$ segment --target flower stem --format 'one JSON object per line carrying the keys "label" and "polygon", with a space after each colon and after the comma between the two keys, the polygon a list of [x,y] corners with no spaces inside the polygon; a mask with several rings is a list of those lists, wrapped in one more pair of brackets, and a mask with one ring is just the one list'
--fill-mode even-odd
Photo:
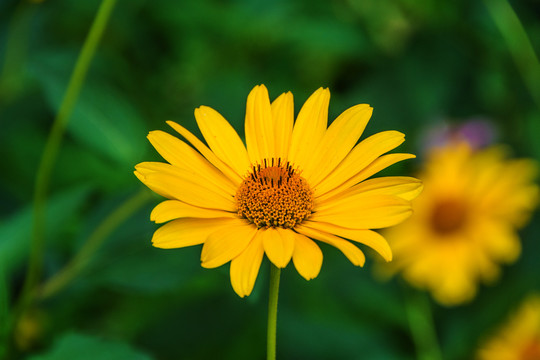
{"label": "flower stem", "polygon": [[37,172],[34,192],[33,227],[31,248],[28,268],[20,301],[23,309],[31,299],[31,295],[41,276],[44,249],[45,207],[49,183],[55,160],[59,150],[64,132],[77,100],[96,49],[100,41],[116,0],[103,0],[84,43],[74,68],[65,94],[49,134]]}
{"label": "flower stem", "polygon": [[276,360],[276,328],[277,320],[278,298],[279,289],[280,275],[281,270],[273,264],[271,264],[269,291],[268,323],[267,332],[267,360]]}
{"label": "flower stem", "polygon": [[38,295],[42,299],[48,298],[62,289],[72,281],[80,272],[89,261],[93,255],[112,232],[123,222],[144,205],[151,199],[150,192],[144,189],[130,197],[117,208],[93,231],[79,251],[68,264],[45,283]]}
{"label": "flower stem", "polygon": [[432,315],[430,305],[429,299],[419,293],[413,293],[409,290],[405,296],[407,319],[408,317],[409,326],[417,354],[417,359],[422,360],[442,360],[442,355],[438,343]]}

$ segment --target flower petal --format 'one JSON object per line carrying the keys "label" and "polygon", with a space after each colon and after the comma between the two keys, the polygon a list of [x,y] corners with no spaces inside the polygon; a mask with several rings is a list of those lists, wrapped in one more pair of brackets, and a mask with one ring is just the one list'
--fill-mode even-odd
{"label": "flower petal", "polygon": [[303,225],[312,229],[326,232],[327,233],[336,235],[343,238],[367,245],[376,251],[387,261],[392,261],[392,251],[388,243],[384,237],[375,231],[362,229],[350,229],[327,223],[308,221],[304,221]]}
{"label": "flower petal", "polygon": [[190,173],[199,178],[203,182],[209,182],[223,189],[229,194],[234,195],[237,187],[232,181],[210,163],[194,149],[183,141],[163,131],[151,131],[147,137],[154,147],[164,159],[174,166]]}
{"label": "flower petal", "polygon": [[260,230],[250,243],[240,255],[231,260],[230,271],[231,284],[234,290],[240,297],[249,296],[251,293],[258,274],[263,257],[264,252],[261,233]]}
{"label": "flower petal", "polygon": [[293,262],[299,274],[307,280],[310,280],[318,276],[322,265],[323,257],[322,252],[317,244],[309,238],[304,235],[293,232],[295,242],[293,256]]}
{"label": "flower petal", "polygon": [[151,212],[150,219],[151,220],[157,223],[163,223],[175,219],[188,217],[191,218],[237,218],[235,213],[219,210],[208,209],[195,206],[176,200],[166,200],[157,205]]}
{"label": "flower petal", "polygon": [[342,113],[329,127],[316,150],[312,155],[309,163],[302,168],[304,176],[312,182],[316,184],[334,170],[337,165],[347,156],[355,145],[362,134],[372,114],[373,110],[368,104],[361,104],[350,108]]}
{"label": "flower petal", "polygon": [[234,219],[221,218],[215,219],[206,219],[185,218],[172,221],[162,226],[155,231],[152,240],[153,246],[166,249],[183,247],[201,244],[207,239],[210,234],[221,228],[229,226],[238,222],[240,220]]}
{"label": "flower petal", "polygon": [[262,234],[263,244],[265,252],[271,262],[279,268],[285,268],[291,259],[294,248],[294,238],[293,231],[280,228],[270,228],[263,230],[259,230]]}
{"label": "flower petal", "polygon": [[252,164],[262,163],[264,159],[270,159],[275,157],[275,138],[272,120],[272,114],[268,91],[264,85],[256,86],[248,96],[246,108],[245,133],[249,158]]}
{"label": "flower petal", "polygon": [[243,173],[239,174],[233,170],[230,166],[221,160],[202,142],[194,135],[189,131],[180,125],[172,121],[167,121],[167,124],[170,126],[181,135],[193,146],[213,165],[217,168],[230,179],[234,184],[238,186],[242,181]]}
{"label": "flower petal", "polygon": [[239,255],[248,245],[252,240],[257,232],[257,228],[253,225],[244,220],[240,222],[218,230],[209,235],[203,246],[201,255],[202,267],[209,268],[219,267]]}
{"label": "flower petal", "polygon": [[521,254],[521,242],[517,233],[512,227],[511,225],[495,220],[485,220],[477,222],[477,232],[473,234],[476,243],[481,244],[485,250],[492,257],[498,261],[510,263],[516,260],[516,258]]}
{"label": "flower petal", "polygon": [[355,266],[363,266],[365,262],[365,256],[361,250],[357,247],[348,241],[328,233],[321,231],[309,228],[301,225],[297,225],[294,229],[298,232],[313,239],[319,240],[335,247],[341,251]]}
{"label": "flower petal", "polygon": [[274,126],[275,142],[275,156],[283,160],[287,160],[293,127],[294,119],[294,109],[293,96],[291,92],[288,92],[281,95],[271,104],[272,118]]}
{"label": "flower petal", "polygon": [[300,168],[309,163],[310,156],[312,156],[324,135],[327,126],[329,99],[330,101],[330,93],[328,89],[318,88],[307,100],[299,112],[292,134],[288,160]]}
{"label": "flower petal", "polygon": [[409,217],[412,213],[410,202],[396,196],[386,195],[365,196],[359,195],[355,195],[338,201],[325,203],[323,207],[317,207],[315,212],[311,216],[309,220],[316,222],[325,222],[351,229],[374,229],[392,226],[397,224]]}
{"label": "flower petal", "polygon": [[235,130],[224,117],[215,110],[205,105],[195,109],[195,117],[198,125],[206,141],[216,156],[231,167],[238,174],[242,176],[250,169],[250,163],[245,146]]}
{"label": "flower petal", "polygon": [[415,155],[411,154],[396,153],[394,154],[388,154],[379,157],[362,170],[352,177],[338,185],[329,191],[323,194],[320,190],[320,188],[314,188],[315,196],[320,203],[338,194],[359,183],[382,170],[400,161],[408,159],[415,158]]}
{"label": "flower petal", "polygon": [[352,178],[380,156],[400,145],[404,140],[404,134],[396,131],[385,131],[373,135],[362,141],[357,145],[353,149],[337,167],[326,177],[319,183],[313,183],[319,196],[337,187]]}
{"label": "flower petal", "polygon": [[337,201],[346,197],[362,194],[367,195],[394,195],[406,200],[411,201],[419,195],[423,189],[422,181],[412,177],[381,177],[379,178],[375,178],[364,181],[345,190],[329,198],[324,198],[323,200],[319,200],[319,204],[324,204],[327,202]]}
{"label": "flower petal", "polygon": [[214,186],[210,183],[202,183],[191,176],[169,164],[163,163],[144,162],[135,166],[140,180],[151,189],[157,193],[165,196],[169,198],[177,199],[192,205],[212,209],[219,209],[227,211],[236,212],[236,205],[233,196]]}

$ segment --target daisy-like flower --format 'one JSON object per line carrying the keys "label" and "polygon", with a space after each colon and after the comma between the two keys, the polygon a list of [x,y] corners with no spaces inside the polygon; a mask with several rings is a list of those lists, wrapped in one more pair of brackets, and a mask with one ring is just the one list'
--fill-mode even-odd
{"label": "daisy-like flower", "polygon": [[499,273],[499,263],[511,263],[520,255],[521,245],[517,230],[525,225],[538,201],[538,186],[532,182],[538,169],[535,162],[526,159],[508,160],[502,147],[492,147],[474,152],[466,142],[455,142],[431,150],[423,171],[418,177],[424,182],[425,191],[413,204],[415,215],[402,224],[386,231],[385,235],[393,249],[395,260],[387,267],[395,271],[402,271],[403,277],[416,287],[428,289],[439,302],[446,305],[456,305],[474,298],[479,281],[493,281]]}
{"label": "daisy-like flower", "polygon": [[266,88],[262,85],[254,88],[248,96],[245,125],[246,146],[233,128],[218,112],[205,105],[195,109],[195,118],[207,145],[183,127],[171,121],[166,122],[184,138],[187,143],[162,131],[151,131],[148,136],[151,143],[168,163],[146,162],[137,164],[135,174],[149,188],[168,199],[157,205],[151,213],[151,219],[157,223],[166,223],[155,232],[152,241],[154,246],[161,248],[176,248],[202,244],[201,262],[204,268],[216,268],[230,261],[230,276],[233,289],[241,297],[251,294],[264,254],[277,268],[284,268],[292,260],[299,274],[308,280],[317,277],[322,264],[323,255],[315,240],[330,244],[340,250],[354,265],[363,266],[365,259],[363,252],[349,240],[370,246],[387,261],[392,258],[391,248],[381,235],[371,230],[395,225],[411,215],[410,200],[421,191],[420,181],[407,177],[385,177],[366,180],[379,171],[399,161],[415,157],[410,154],[385,154],[404,142],[404,135],[396,131],[387,131],[376,134],[356,144],[372,114],[372,108],[364,103],[344,111],[327,129],[327,119],[330,94],[328,89],[319,89],[305,102],[294,123],[293,95],[284,93],[271,103]]}
{"label": "daisy-like flower", "polygon": [[477,354],[477,360],[535,360],[540,359],[540,296],[536,295],[530,295],[512,317],[492,338],[487,340],[480,348]]}

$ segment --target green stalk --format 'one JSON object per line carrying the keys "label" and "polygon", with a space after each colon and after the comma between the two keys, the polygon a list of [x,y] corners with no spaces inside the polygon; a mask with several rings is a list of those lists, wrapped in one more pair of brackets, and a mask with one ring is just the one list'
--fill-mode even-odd
{"label": "green stalk", "polygon": [[439,347],[430,305],[429,299],[422,294],[410,291],[405,294],[406,312],[411,334],[416,350],[418,360],[442,360],[442,355]]}
{"label": "green stalk", "polygon": [[113,231],[136,211],[146,204],[151,197],[150,192],[144,189],[125,201],[104,220],[93,232],[82,247],[74,257],[65,267],[46,282],[38,295],[42,300],[55,294],[62,289],[72,281],[88,263],[92,256]]}
{"label": "green stalk", "polygon": [[46,143],[37,173],[34,192],[33,227],[31,249],[28,268],[21,298],[22,309],[26,307],[31,298],[31,293],[36,286],[41,276],[44,248],[45,218],[45,207],[51,174],[61,143],[64,132],[87,74],[89,67],[115,4],[116,0],[103,0],[88,34],[78,58],[67,88],[66,92]]}
{"label": "green stalk", "polygon": [[271,264],[269,291],[268,323],[267,332],[267,360],[276,360],[276,337],[277,319],[278,299],[280,276],[280,269],[273,264]]}
{"label": "green stalk", "polygon": [[496,25],[501,33],[512,56],[517,66],[523,80],[535,102],[540,108],[540,63],[532,45],[522,24],[510,4],[505,0],[483,0]]}

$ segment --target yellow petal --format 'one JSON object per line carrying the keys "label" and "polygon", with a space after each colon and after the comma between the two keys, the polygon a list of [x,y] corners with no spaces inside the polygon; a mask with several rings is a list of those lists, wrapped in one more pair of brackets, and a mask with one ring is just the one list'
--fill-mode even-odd
{"label": "yellow petal", "polygon": [[404,139],[404,134],[396,131],[384,131],[371,136],[360,142],[330,174],[319,183],[313,183],[316,189],[317,195],[321,195],[337,187],[348,180],[352,178],[381,155],[393,149],[403,143]]}
{"label": "yellow petal", "polygon": [[231,261],[230,270],[231,283],[234,290],[240,297],[249,296],[251,293],[258,274],[263,257],[264,251],[262,243],[262,238],[260,230],[243,252]]}
{"label": "yellow petal", "polygon": [[206,219],[184,218],[169,222],[155,231],[152,240],[153,246],[166,249],[183,247],[201,244],[207,239],[210,234],[221,228],[229,226],[238,222],[240,220],[223,218],[215,219]]}
{"label": "yellow petal", "polygon": [[212,209],[219,209],[232,212],[236,211],[236,205],[233,196],[225,193],[220,189],[214,186],[210,183],[202,183],[198,181],[191,176],[168,164],[160,163],[145,162],[136,165],[137,172],[141,175],[140,180],[151,189],[159,194],[165,194],[166,197],[180,200],[192,205]]}
{"label": "yellow petal", "polygon": [[242,141],[235,130],[223,116],[213,109],[205,105],[195,109],[195,117],[198,125],[206,141],[216,156],[231,167],[238,174],[242,176],[250,169],[250,162],[248,158],[246,149]]}
{"label": "yellow petal", "polygon": [[154,147],[166,161],[178,168],[191,174],[196,177],[202,182],[209,182],[223,189],[230,194],[235,195],[237,186],[227,177],[210,163],[194,149],[183,141],[169,134],[162,131],[152,131],[148,134],[148,138]]}
{"label": "yellow petal", "polygon": [[317,184],[333,170],[350,152],[355,145],[362,134],[372,114],[373,110],[368,104],[360,104],[348,109],[344,112],[333,122],[325,133],[323,138],[315,153],[311,157],[309,163],[303,167],[303,176],[309,179],[312,183]]}
{"label": "yellow petal", "polygon": [[[150,188],[151,190],[159,195],[169,199],[173,199],[174,197],[166,190],[168,189],[154,188]],[[142,183],[146,185],[146,175],[138,171],[134,171],[134,174]]]}
{"label": "yellow petal", "polygon": [[275,142],[275,156],[285,161],[288,159],[288,155],[294,120],[294,109],[293,96],[291,92],[288,92],[281,95],[271,104],[272,118],[274,126]]}
{"label": "yellow petal", "polygon": [[275,229],[273,228],[269,228],[264,230],[259,230],[262,234],[264,250],[270,261],[280,268],[286,267],[292,256],[294,248],[294,240],[293,231],[280,228]]}
{"label": "yellow petal", "polygon": [[349,229],[327,223],[308,221],[301,223],[306,227],[342,237],[343,238],[367,245],[376,251],[387,261],[392,261],[392,252],[388,243],[384,237],[375,231],[362,229]]}
{"label": "yellow petal", "polygon": [[293,233],[295,241],[293,256],[293,262],[299,274],[307,280],[310,280],[318,276],[322,265],[323,255],[318,245],[313,241],[304,235],[297,233]]}
{"label": "yellow petal", "polygon": [[343,239],[327,233],[322,231],[312,229],[301,225],[297,225],[294,229],[298,232],[313,239],[321,241],[333,246],[340,250],[355,266],[363,266],[365,262],[365,256],[361,250],[351,243]]}
{"label": "yellow petal", "polygon": [[202,266],[206,268],[214,268],[222,265],[239,255],[248,245],[250,243],[257,232],[257,228],[253,225],[243,220],[241,222],[219,230],[210,234],[204,244],[201,255]]}
{"label": "yellow petal", "polygon": [[334,184],[334,188],[327,192],[323,193],[319,188],[314,188],[315,196],[319,202],[323,202],[337,194],[338,194],[359,183],[373,175],[398,162],[403,160],[415,158],[415,155],[409,154],[396,153],[381,156],[379,157],[362,170],[352,177],[345,181],[341,180],[337,181],[333,184],[328,184],[331,188]]}
{"label": "yellow petal", "polygon": [[307,100],[299,112],[292,134],[288,159],[295,165],[301,168],[308,163],[310,158],[317,148],[326,131],[328,115],[328,108],[330,97],[330,93],[328,89],[318,88]]}
{"label": "yellow petal", "polygon": [[245,133],[249,158],[252,164],[258,163],[261,164],[264,159],[270,159],[275,157],[275,138],[272,120],[272,114],[270,102],[267,89],[264,85],[256,86],[248,96],[246,108]]}
{"label": "yellow petal", "polygon": [[423,188],[422,182],[416,178],[408,177],[382,177],[367,180],[349,188],[329,198],[319,199],[319,204],[323,204],[345,198],[346,197],[362,194],[367,195],[394,195],[406,200],[410,201],[417,197],[421,192]]}
{"label": "yellow petal", "polygon": [[317,209],[311,216],[309,220],[316,222],[325,222],[351,229],[374,229],[392,226],[397,224],[409,217],[412,213],[410,202],[402,199],[396,196],[386,195],[366,196],[356,195],[338,201],[325,203],[323,207]]}
{"label": "yellow petal", "polygon": [[219,210],[208,209],[195,206],[176,200],[166,200],[157,205],[151,212],[150,219],[151,220],[157,223],[163,223],[175,219],[188,217],[193,218],[235,218],[237,217],[235,213]]}
{"label": "yellow petal", "polygon": [[203,143],[194,135],[186,129],[180,125],[172,121],[167,121],[167,124],[170,126],[181,135],[205,157],[209,162],[217,168],[230,179],[237,187],[241,184],[244,173],[239,174],[232,169],[232,167],[221,160]]}
{"label": "yellow petal", "polygon": [[515,230],[509,225],[498,221],[488,220],[486,221],[480,221],[474,226],[478,226],[477,231],[474,235],[477,242],[482,244],[485,250],[495,259],[499,261],[503,261],[509,263],[515,261],[521,252],[521,242]]}

